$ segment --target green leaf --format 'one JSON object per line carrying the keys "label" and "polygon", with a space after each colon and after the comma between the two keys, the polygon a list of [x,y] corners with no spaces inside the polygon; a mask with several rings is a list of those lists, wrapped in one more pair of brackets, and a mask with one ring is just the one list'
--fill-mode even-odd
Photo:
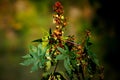
{"label": "green leaf", "polygon": [[94,62],[98,65],[96,66],[99,66],[99,60],[96,58],[94,58]]}
{"label": "green leaf", "polygon": [[41,43],[36,47],[32,45],[29,47],[29,54],[28,54],[22,57],[26,59],[23,63],[19,63],[22,65],[27,66],[31,64],[33,64],[32,69],[31,67],[31,72],[35,71],[39,68],[37,67],[44,68],[46,60],[45,57],[46,52],[48,48],[48,46],[47,46],[43,48],[42,44]]}
{"label": "green leaf", "polygon": [[49,45],[45,47],[44,48],[42,51],[45,55],[46,53],[46,52],[49,47]]}
{"label": "green leaf", "polygon": [[71,74],[71,70],[70,63],[70,59],[68,58],[67,57],[64,61],[64,66],[66,70],[69,74]]}
{"label": "green leaf", "polygon": [[43,48],[42,44],[39,44],[38,47],[38,52],[37,53],[39,58],[45,58],[46,52],[49,47],[50,46],[46,46]]}
{"label": "green leaf", "polygon": [[90,38],[89,35],[86,39],[86,46],[88,47],[92,45],[92,42],[90,42]]}
{"label": "green leaf", "polygon": [[66,52],[63,48],[59,47],[56,48],[62,53],[66,53]]}
{"label": "green leaf", "polygon": [[87,44],[89,46],[93,45],[91,44],[93,43],[89,41]]}
{"label": "green leaf", "polygon": [[31,70],[31,72],[33,72],[37,70],[38,70],[38,65],[39,61],[36,61],[32,67]]}
{"label": "green leaf", "polygon": [[38,65],[40,67],[38,68],[43,68],[44,67],[42,63],[40,61]]}
{"label": "green leaf", "polygon": [[42,44],[39,44],[38,47],[37,55],[39,56],[43,55],[42,52]]}
{"label": "green leaf", "polygon": [[76,67],[77,62],[75,58],[74,60],[71,60],[71,63],[72,67]]}
{"label": "green leaf", "polygon": [[43,42],[43,40],[41,39],[37,39],[35,40],[31,41],[33,42]]}
{"label": "green leaf", "polygon": [[65,45],[65,50],[69,51],[69,49],[67,45]]}
{"label": "green leaf", "polygon": [[20,63],[21,65],[28,66],[33,63],[34,60],[32,59],[27,59],[26,61],[25,59],[23,63]]}
{"label": "green leaf", "polygon": [[96,54],[91,52],[89,49],[89,46],[93,44],[90,42],[90,37],[87,37],[86,42],[85,49],[88,54],[91,58],[94,63],[98,66],[99,66],[99,63],[97,57],[96,59]]}
{"label": "green leaf", "polygon": [[51,67],[51,61],[47,61],[46,64],[46,70],[49,70]]}
{"label": "green leaf", "polygon": [[30,53],[31,58],[33,58],[35,60],[39,59],[38,58],[37,52],[34,52]]}
{"label": "green leaf", "polygon": [[56,56],[56,60],[63,60],[68,56],[64,54],[60,54]]}
{"label": "green leaf", "polygon": [[68,47],[68,46],[65,45],[65,50],[66,54],[70,54],[71,52]]}
{"label": "green leaf", "polygon": [[33,53],[37,52],[37,47],[36,47],[32,45],[30,45],[29,48],[29,53]]}
{"label": "green leaf", "polygon": [[43,48],[42,44],[39,44],[38,47],[38,54],[39,66],[40,68],[44,68],[45,64],[47,60],[45,57],[46,57],[46,52],[49,47],[50,46],[46,46]]}
{"label": "green leaf", "polygon": [[44,58],[40,58],[39,63],[39,65],[37,65],[41,68],[44,68],[45,66],[45,64],[47,60]]}
{"label": "green leaf", "polygon": [[30,44],[29,50],[29,54],[26,55],[22,57],[22,58],[26,59],[21,63],[20,62],[21,65],[28,66],[31,64],[33,64],[37,58],[36,57],[37,48],[35,46],[31,45]]}
{"label": "green leaf", "polygon": [[29,58],[33,57],[29,54],[26,55],[21,57],[24,58]]}
{"label": "green leaf", "polygon": [[88,54],[91,58],[93,62],[99,66],[99,62],[97,58],[96,59],[96,54],[92,52],[89,50],[88,49]]}

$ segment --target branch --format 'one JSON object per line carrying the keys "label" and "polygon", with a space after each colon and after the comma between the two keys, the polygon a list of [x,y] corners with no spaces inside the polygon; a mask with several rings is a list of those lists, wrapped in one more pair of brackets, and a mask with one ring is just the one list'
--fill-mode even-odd
{"label": "branch", "polygon": [[74,42],[70,41],[66,41],[73,44],[77,46],[79,46],[81,45]]}

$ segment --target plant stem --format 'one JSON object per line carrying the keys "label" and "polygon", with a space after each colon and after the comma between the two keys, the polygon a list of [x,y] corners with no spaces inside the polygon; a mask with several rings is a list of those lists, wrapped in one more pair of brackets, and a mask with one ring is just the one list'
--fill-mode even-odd
{"label": "plant stem", "polygon": [[54,69],[54,74],[56,72],[57,66],[59,62],[58,60],[57,62]]}
{"label": "plant stem", "polygon": [[81,77],[79,71],[79,67],[78,65],[77,71],[76,75],[77,73],[77,79],[80,80],[81,80]]}
{"label": "plant stem", "polygon": [[[83,70],[83,66],[81,65],[81,68],[82,80],[85,80],[84,71]],[[81,64],[82,64],[82,62],[80,60]]]}
{"label": "plant stem", "polygon": [[83,69],[82,70],[82,80],[85,80]]}
{"label": "plant stem", "polygon": [[80,74],[81,73],[77,72],[77,76],[78,80],[80,80],[81,79]]}

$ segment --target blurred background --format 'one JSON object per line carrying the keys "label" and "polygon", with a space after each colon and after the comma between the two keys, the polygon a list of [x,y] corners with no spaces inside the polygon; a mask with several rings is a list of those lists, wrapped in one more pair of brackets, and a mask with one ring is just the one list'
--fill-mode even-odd
{"label": "blurred background", "polygon": [[[46,35],[49,28],[54,28],[55,26],[52,21],[53,12],[52,8],[54,4],[57,0],[6,0],[0,0],[0,80],[40,80],[40,71],[35,71],[37,72],[30,73],[30,67],[25,67],[18,64],[24,60],[20,57],[28,53],[28,47],[31,43],[32,40],[40,38]],[[85,32],[87,29],[91,31],[91,40],[93,43],[92,47],[92,51],[97,54],[97,56],[101,64],[104,66],[105,70],[104,74],[105,78],[104,80],[120,80],[120,70],[119,61],[120,59],[118,55],[119,55],[119,47],[120,43],[119,32],[118,17],[119,5],[117,0],[112,1],[110,0],[58,0],[59,1],[61,2],[64,7],[65,16],[67,17],[68,21],[68,25],[65,30],[65,35],[74,34],[77,42],[81,41],[84,37],[85,36]]]}

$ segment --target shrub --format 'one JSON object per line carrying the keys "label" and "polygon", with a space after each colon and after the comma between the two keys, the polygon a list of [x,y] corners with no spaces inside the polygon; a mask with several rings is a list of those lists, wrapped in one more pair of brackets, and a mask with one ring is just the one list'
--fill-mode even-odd
{"label": "shrub", "polygon": [[[63,6],[62,6],[60,2],[56,2],[54,6],[53,5],[53,9],[55,13],[53,16],[53,23],[57,25],[56,26],[55,30],[51,31],[53,30],[49,29],[49,34],[48,36],[44,36],[43,38],[32,41],[37,43],[37,45],[31,45],[29,49],[29,53],[22,58],[26,59],[21,63],[19,64],[26,66],[33,65],[31,69],[31,72],[41,69],[43,72],[43,77],[40,79],[43,80],[103,80],[103,66],[100,65],[98,60],[96,56],[90,49],[90,47],[92,44],[90,41],[90,31],[87,30],[85,35],[85,39],[82,40],[81,44],[76,43],[75,40],[74,36],[70,35],[66,36],[62,35],[64,34],[64,28],[65,28],[67,24],[67,20],[64,16]],[[64,69],[60,70],[57,70],[58,67],[62,67]]]}

